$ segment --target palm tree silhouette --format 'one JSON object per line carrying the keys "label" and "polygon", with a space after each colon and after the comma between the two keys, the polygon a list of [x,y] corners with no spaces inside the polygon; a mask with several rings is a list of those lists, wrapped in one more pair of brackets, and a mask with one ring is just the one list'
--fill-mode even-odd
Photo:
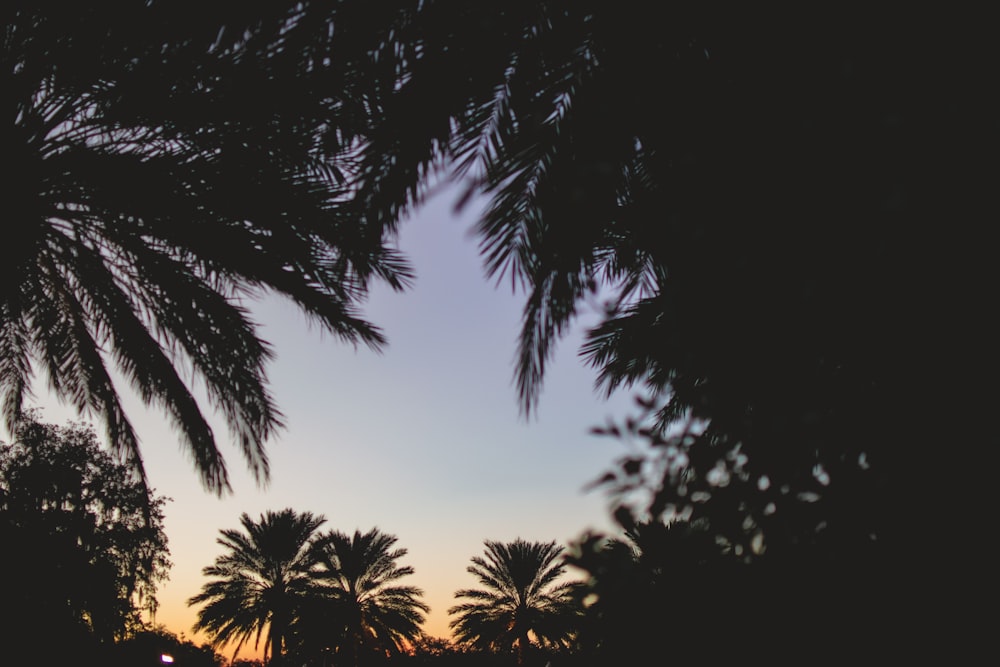
{"label": "palm tree silhouette", "polygon": [[204,585],[200,594],[189,599],[188,605],[203,604],[194,627],[195,631],[206,631],[215,647],[235,641],[237,652],[253,635],[255,648],[267,628],[266,651],[270,653],[270,665],[280,664],[286,633],[297,613],[297,607],[317,590],[315,553],[311,540],[325,520],[323,516],[286,509],[278,512],[266,512],[256,522],[244,512],[240,520],[243,530],[224,530],[217,542],[228,550],[217,558],[214,565],[204,568],[203,575],[214,578]]}
{"label": "palm tree silhouette", "polygon": [[[36,369],[46,372],[52,392],[82,412],[103,416],[111,445],[142,473],[138,439],[120,398],[118,384],[124,379],[146,404],[164,409],[177,428],[208,488],[221,493],[229,488],[226,466],[191,385],[203,381],[208,403],[220,411],[254,475],[263,480],[269,472],[264,443],[283,422],[266,387],[265,364],[272,354],[245,307],[245,299],[271,292],[292,299],[309,317],[343,340],[378,347],[385,341],[378,330],[357,316],[356,305],[374,278],[400,289],[409,272],[384,242],[339,205],[348,195],[341,168],[346,163],[332,139],[320,140],[332,109],[309,101],[308,71],[289,76],[274,44],[274,32],[251,44],[239,22],[284,25],[289,9],[284,3],[260,14],[207,17],[155,3],[136,2],[113,7],[54,10],[20,4],[0,9],[6,27],[0,43],[6,120],[0,129],[0,154],[9,167],[1,184],[6,216],[16,228],[0,245],[0,408],[10,430],[20,421]],[[337,127],[346,142],[353,131],[346,120]],[[342,98],[329,102],[339,108],[349,104]]]}
{"label": "palm tree silhouette", "polygon": [[343,642],[339,649],[349,652],[351,664],[358,665],[367,650],[384,654],[397,653],[422,635],[420,626],[429,607],[418,599],[424,592],[419,588],[397,584],[399,580],[414,573],[413,567],[399,565],[397,561],[408,553],[406,549],[394,548],[398,538],[374,528],[363,534],[358,530],[351,536],[339,531],[332,531],[317,537],[316,544],[319,579],[324,583],[323,593],[332,601],[343,630]]}
{"label": "palm tree silhouette", "polygon": [[517,650],[518,664],[523,664],[526,652],[532,644],[532,638],[545,647],[565,647],[569,645],[578,613],[572,594],[578,584],[558,581],[565,569],[562,559],[563,548],[553,543],[528,542],[518,539],[509,543],[486,540],[485,557],[475,556],[467,570],[478,578],[483,588],[458,590],[455,598],[471,600],[449,608],[448,613],[457,617],[450,623],[456,640],[484,650]]}

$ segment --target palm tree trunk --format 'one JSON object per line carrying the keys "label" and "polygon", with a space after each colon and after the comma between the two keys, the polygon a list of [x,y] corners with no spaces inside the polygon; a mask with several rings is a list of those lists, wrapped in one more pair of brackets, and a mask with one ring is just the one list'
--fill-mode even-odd
{"label": "palm tree trunk", "polygon": [[269,667],[278,667],[281,663],[281,654],[283,629],[275,626],[272,620],[270,635],[270,659],[267,663]]}
{"label": "palm tree trunk", "polygon": [[518,639],[517,644],[518,644],[517,653],[517,665],[524,665],[527,647],[530,642],[528,636],[528,632],[526,629]]}
{"label": "palm tree trunk", "polygon": [[359,633],[355,632],[352,638],[352,646],[353,654],[352,667],[360,667],[360,653],[361,637]]}

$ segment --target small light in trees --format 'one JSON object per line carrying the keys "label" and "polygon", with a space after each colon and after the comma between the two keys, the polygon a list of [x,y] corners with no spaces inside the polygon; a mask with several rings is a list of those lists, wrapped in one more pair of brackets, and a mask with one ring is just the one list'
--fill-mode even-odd
{"label": "small light in trees", "polygon": [[174,657],[169,654],[161,654],[160,658],[160,662],[164,664],[172,664],[174,661]]}

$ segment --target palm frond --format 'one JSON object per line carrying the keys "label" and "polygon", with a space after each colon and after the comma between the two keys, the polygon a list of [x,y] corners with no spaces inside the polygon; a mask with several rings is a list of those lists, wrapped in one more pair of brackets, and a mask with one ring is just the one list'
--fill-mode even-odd
{"label": "palm frond", "polygon": [[[381,348],[385,336],[361,316],[359,306],[374,279],[405,289],[413,275],[381,225],[364,225],[351,207],[359,143],[370,122],[365,107],[377,100],[380,84],[324,65],[334,45],[356,60],[368,53],[366,41],[340,23],[331,43],[331,12],[312,4],[277,3],[258,10],[214,13],[189,4],[134,2],[65,11],[17,4],[4,10],[5,26],[0,42],[12,126],[3,131],[4,158],[16,164],[6,210],[21,230],[3,250],[4,286],[0,302],[0,378],[5,420],[13,426],[31,389],[31,361],[43,366],[57,397],[105,419],[111,442],[142,474],[140,448],[121,406],[112,365],[148,404],[164,408],[180,433],[206,486],[219,493],[229,488],[224,459],[189,385],[204,380],[210,406],[221,413],[250,470],[263,482],[269,476],[264,444],[283,423],[268,391],[265,369],[271,354],[245,309],[245,300],[270,291],[290,299],[310,317],[345,342]],[[338,77],[352,85],[331,96],[320,92],[316,79]],[[180,367],[191,366],[193,377],[181,378]]]}

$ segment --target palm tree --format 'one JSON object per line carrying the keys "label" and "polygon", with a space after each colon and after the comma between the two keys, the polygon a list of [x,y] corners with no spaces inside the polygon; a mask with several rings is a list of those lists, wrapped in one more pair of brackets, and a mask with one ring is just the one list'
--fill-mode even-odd
{"label": "palm tree", "polygon": [[335,605],[344,633],[344,645],[340,648],[349,652],[353,665],[359,665],[363,651],[375,651],[384,654],[400,652],[406,645],[422,636],[420,626],[429,607],[419,599],[424,591],[413,586],[399,585],[398,581],[414,573],[412,566],[400,566],[397,561],[408,553],[406,549],[394,547],[398,538],[374,528],[363,534],[356,530],[352,537],[337,530],[318,536],[316,543],[319,578],[324,584],[324,592]]}
{"label": "palm tree", "polygon": [[[35,369],[46,372],[52,392],[82,412],[103,416],[111,446],[143,473],[137,438],[118,393],[123,378],[147,404],[164,409],[181,434],[207,487],[219,493],[229,488],[225,464],[207,420],[190,387],[203,381],[209,404],[223,415],[253,474],[264,480],[269,472],[264,443],[283,422],[267,389],[264,367],[271,353],[245,308],[245,299],[271,292],[291,299],[311,318],[345,341],[378,347],[385,341],[378,329],[359,318],[355,307],[373,278],[400,289],[409,275],[378,229],[374,233],[340,205],[348,191],[342,180],[350,158],[340,150],[357,130],[348,119],[352,101],[341,94],[310,101],[312,72],[298,61],[306,52],[278,48],[274,40],[291,38],[286,30],[293,3],[277,3],[267,11],[212,16],[196,8],[137,0],[103,8],[53,9],[21,3],[3,4],[0,55],[5,121],[0,127],[0,153],[7,166],[2,184],[4,209],[11,231],[0,246],[0,406],[10,431],[22,420]],[[344,145],[320,136],[339,109],[345,115],[336,124]]]}
{"label": "palm tree", "polygon": [[278,512],[266,512],[257,522],[244,513],[240,519],[243,530],[223,530],[221,538],[216,541],[228,550],[216,559],[214,565],[204,568],[203,575],[214,578],[203,586],[202,592],[188,600],[189,605],[203,604],[193,629],[207,632],[213,644],[218,647],[235,640],[237,652],[253,635],[255,648],[267,628],[265,651],[270,653],[270,665],[279,664],[287,631],[295,616],[297,607],[316,590],[315,554],[311,540],[325,520],[324,516],[287,509]]}
{"label": "palm tree", "polygon": [[554,543],[529,542],[518,539],[508,543],[487,540],[485,557],[474,557],[467,571],[478,578],[483,588],[458,590],[455,598],[471,600],[448,609],[448,614],[457,616],[450,624],[457,641],[479,648],[493,650],[517,650],[518,664],[523,664],[526,652],[532,644],[532,637],[544,647],[568,647],[579,612],[572,595],[577,586],[575,582],[558,581],[566,569],[561,558],[564,549]]}

